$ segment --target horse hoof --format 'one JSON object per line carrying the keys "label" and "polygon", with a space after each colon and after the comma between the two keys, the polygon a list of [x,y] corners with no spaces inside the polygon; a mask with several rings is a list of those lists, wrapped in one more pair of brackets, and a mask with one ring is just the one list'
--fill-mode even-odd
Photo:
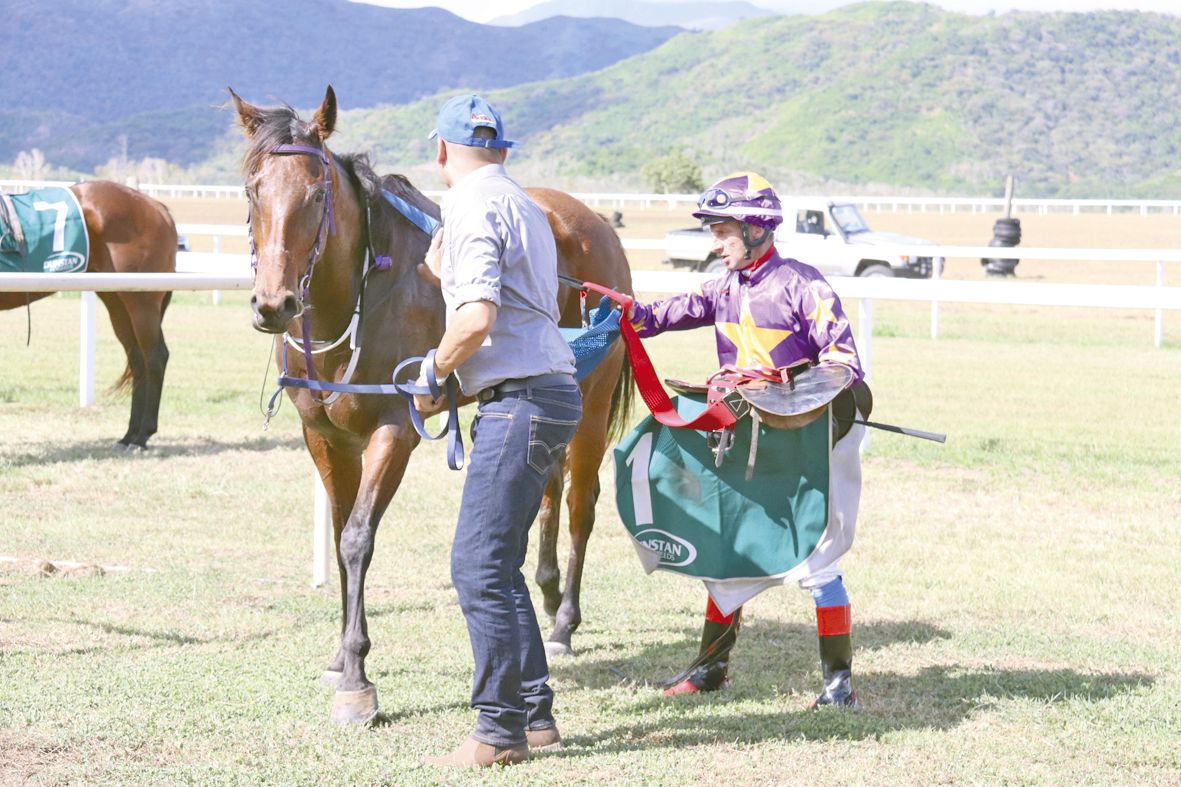
{"label": "horse hoof", "polygon": [[359,691],[350,691],[336,690],[331,715],[332,722],[339,724],[368,724],[375,718],[378,712],[377,692],[375,686],[370,685]]}
{"label": "horse hoof", "polygon": [[338,670],[327,669],[322,672],[319,680],[324,685],[334,687],[337,685],[342,675],[342,672]]}
{"label": "horse hoof", "polygon": [[569,658],[575,655],[573,649],[568,645],[560,642],[552,641],[546,641],[544,644],[547,658],[551,659],[560,658]]}

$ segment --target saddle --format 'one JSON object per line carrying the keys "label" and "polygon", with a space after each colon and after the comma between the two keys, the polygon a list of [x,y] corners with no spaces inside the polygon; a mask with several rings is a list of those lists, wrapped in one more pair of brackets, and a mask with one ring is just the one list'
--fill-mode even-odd
{"label": "saddle", "polygon": [[16,212],[15,206],[12,199],[8,194],[0,193],[0,253],[16,254],[23,258],[27,256],[28,250],[22,227]]}
{"label": "saddle", "polygon": [[[864,380],[849,387],[843,387],[832,397],[832,387],[841,383],[841,373],[829,375],[807,391],[792,385],[793,380],[807,380],[809,370],[814,368],[806,360],[785,369],[748,369],[725,367],[711,376],[705,386],[667,377],[663,382],[677,393],[705,396],[710,400],[726,396],[728,390],[744,400],[762,423],[775,429],[800,429],[822,416],[830,402],[834,444],[847,434],[856,418],[868,419],[873,407],[872,391]],[[784,384],[789,385],[786,398],[781,389]],[[815,406],[807,407],[814,400]]]}

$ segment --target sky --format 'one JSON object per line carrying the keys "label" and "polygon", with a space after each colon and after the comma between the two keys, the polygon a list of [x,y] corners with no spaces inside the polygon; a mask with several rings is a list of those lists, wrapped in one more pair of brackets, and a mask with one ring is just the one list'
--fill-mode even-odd
{"label": "sky", "polygon": [[[1050,11],[1135,10],[1174,14],[1181,14],[1181,4],[1176,0],[934,0],[935,4],[952,11],[980,14],[995,11],[999,13],[1010,10]],[[352,0],[391,7],[406,8],[429,6],[441,7],[472,21],[484,23],[494,18],[515,13],[538,4],[542,0],[437,0],[433,3],[426,0]],[[785,11],[800,7],[800,0],[749,0],[754,4],[772,10]],[[819,1],[809,5],[824,10],[844,4],[841,0]],[[712,0],[717,3],[725,3],[731,0]]]}

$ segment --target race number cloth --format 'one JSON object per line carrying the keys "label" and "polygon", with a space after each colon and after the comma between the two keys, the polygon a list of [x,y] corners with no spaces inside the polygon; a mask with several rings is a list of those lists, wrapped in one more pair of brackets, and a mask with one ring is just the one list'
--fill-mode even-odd
{"label": "race number cloth", "polygon": [[82,210],[73,192],[66,188],[51,187],[21,194],[5,195],[0,212],[0,272],[47,273],[60,273],[80,271],[86,268],[89,250],[89,240]]}
{"label": "race number cloth", "polygon": [[[803,580],[834,565],[851,546],[860,486],[858,433],[830,448],[829,419],[822,417],[802,429],[780,430],[760,426],[753,477],[745,480],[752,428],[749,416],[735,424],[734,444],[721,467],[717,468],[703,432],[665,427],[649,416],[615,448],[617,507],[646,573],[661,569],[703,579],[716,604],[726,615],[767,587]],[[705,407],[701,397],[680,396],[674,400],[681,417],[692,418]]]}

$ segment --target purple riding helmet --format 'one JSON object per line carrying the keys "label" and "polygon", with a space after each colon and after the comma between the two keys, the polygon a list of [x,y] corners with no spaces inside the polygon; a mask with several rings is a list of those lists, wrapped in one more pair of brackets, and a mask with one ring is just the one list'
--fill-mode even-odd
{"label": "purple riding helmet", "polygon": [[[747,250],[746,259],[750,259],[752,250],[766,240],[766,232],[773,232],[783,221],[781,202],[769,182],[758,174],[751,172],[738,172],[719,180],[703,192],[698,201],[698,208],[692,215],[700,220],[704,226],[728,220],[736,220],[742,224],[742,237]],[[764,231],[758,238],[752,240],[749,233],[749,226],[761,227]]]}

